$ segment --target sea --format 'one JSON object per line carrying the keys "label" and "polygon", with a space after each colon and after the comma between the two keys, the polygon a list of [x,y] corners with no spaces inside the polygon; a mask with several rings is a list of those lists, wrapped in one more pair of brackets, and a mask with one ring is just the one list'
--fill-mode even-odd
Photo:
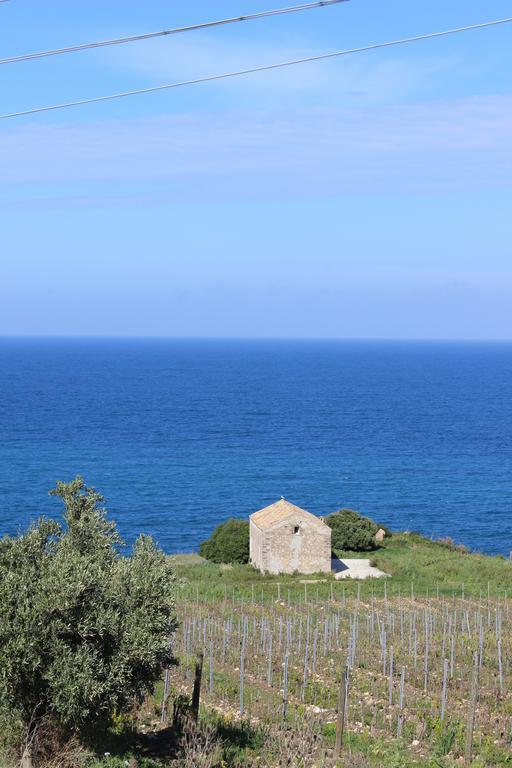
{"label": "sea", "polygon": [[512,548],[512,343],[122,339],[4,338],[0,340],[0,535],[17,535],[40,516],[60,517],[59,500],[47,494],[58,480],[69,480],[78,474],[105,496],[105,504],[129,549],[141,532],[152,535],[167,553],[195,551],[217,525],[230,517],[244,518],[282,496],[320,516],[347,506],[395,530],[413,530],[434,538],[449,536],[475,550],[508,556]]}

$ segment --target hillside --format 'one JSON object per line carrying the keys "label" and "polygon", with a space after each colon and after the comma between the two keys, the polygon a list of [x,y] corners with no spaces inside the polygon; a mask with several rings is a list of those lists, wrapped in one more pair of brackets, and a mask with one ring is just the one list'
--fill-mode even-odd
{"label": "hillside", "polygon": [[[512,564],[503,558],[467,553],[449,542],[433,542],[413,533],[392,536],[370,556],[391,578],[361,582],[337,581],[331,576],[264,576],[247,565],[214,565],[195,554],[171,556],[176,573],[178,628],[174,641],[176,665],[130,717],[116,719],[110,740],[100,749],[110,755],[88,760],[81,752],[79,764],[99,768],[176,768],[189,765],[195,768],[371,768],[456,768],[470,754],[475,768],[511,765],[512,681]],[[348,676],[344,737],[339,760],[334,755],[337,713],[343,672]],[[200,715],[197,728],[188,718],[196,664],[203,657]]]}
{"label": "hillside", "polygon": [[[263,743],[288,739],[290,750],[304,749],[303,766],[335,766],[332,755],[341,670],[348,664],[349,688],[343,765],[374,766],[449,766],[459,764],[467,750],[468,718],[474,718],[474,738],[470,748],[476,766],[507,765],[510,759],[512,628],[511,612],[512,564],[503,558],[469,553],[449,542],[433,542],[413,533],[392,536],[371,557],[392,578],[362,582],[336,581],[330,576],[263,576],[248,566],[215,566],[193,555],[173,558],[179,579],[181,624],[177,647],[180,661],[175,680],[180,691],[188,690],[197,652],[205,654],[205,683],[203,698],[205,717],[226,717],[230,723],[251,722],[255,733],[266,734],[266,742],[247,740],[242,765],[261,764]],[[477,701],[472,701],[472,689],[477,685]],[[286,765],[271,761],[263,765]]]}
{"label": "hillside", "polygon": [[[415,533],[400,533],[386,539],[378,550],[363,555],[353,552],[336,552],[339,557],[368,557],[382,570],[393,577],[384,581],[358,582],[342,581],[343,588],[346,592],[370,589],[376,596],[382,594],[395,595],[415,592],[417,596],[450,596],[454,594],[476,597],[489,594],[506,596],[512,588],[512,562],[500,556],[490,556],[467,551],[448,541],[442,542],[429,540]],[[238,596],[250,596],[255,589],[262,589],[269,595],[278,583],[287,589],[303,591],[304,575],[276,576],[262,575],[249,566],[236,565],[227,567],[210,564],[195,554],[174,556],[173,561],[179,577],[197,586],[202,585],[212,593],[221,592],[226,588],[234,589]],[[315,589],[330,596],[332,578],[320,573]],[[333,589],[342,589],[335,581]]]}

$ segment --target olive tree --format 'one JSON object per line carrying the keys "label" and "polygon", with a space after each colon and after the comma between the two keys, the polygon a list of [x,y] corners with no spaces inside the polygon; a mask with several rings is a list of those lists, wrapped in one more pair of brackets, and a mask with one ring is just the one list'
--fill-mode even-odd
{"label": "olive tree", "polygon": [[64,502],[63,524],[43,518],[18,537],[4,537],[0,542],[0,705],[11,718],[15,717],[24,728],[25,740],[24,765],[31,766],[36,752],[38,725],[50,722],[63,731],[84,736],[107,726],[115,712],[120,713],[132,704],[134,696],[151,689],[171,660],[171,638],[176,625],[172,568],[167,559],[148,537],[139,538],[130,557],[122,555],[121,542],[114,523],[108,520],[100,495],[79,477],[69,483],[59,483],[51,493]]}

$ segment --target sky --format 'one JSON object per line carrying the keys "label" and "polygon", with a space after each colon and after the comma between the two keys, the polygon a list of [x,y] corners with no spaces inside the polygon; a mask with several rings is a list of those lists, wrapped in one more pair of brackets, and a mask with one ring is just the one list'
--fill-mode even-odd
{"label": "sky", "polygon": [[[0,122],[0,335],[41,335],[459,339],[512,339],[512,249],[510,233],[512,206],[512,24],[460,35],[212,83]],[[225,72],[506,17],[512,8],[506,0],[430,2],[352,0],[335,6],[220,28],[0,67],[0,113]],[[0,4],[0,57],[150,31],[281,7],[294,0],[197,0],[185,3],[88,0],[10,0]]]}

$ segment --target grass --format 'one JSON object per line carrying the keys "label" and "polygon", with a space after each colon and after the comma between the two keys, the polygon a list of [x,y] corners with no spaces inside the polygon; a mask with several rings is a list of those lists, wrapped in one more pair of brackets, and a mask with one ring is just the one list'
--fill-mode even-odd
{"label": "grass", "polygon": [[248,565],[234,565],[228,568],[206,562],[197,555],[177,555],[173,559],[180,584],[192,600],[194,591],[204,597],[231,599],[260,599],[274,600],[277,594],[286,601],[289,594],[296,601],[299,594],[317,594],[321,596],[331,596],[331,582],[338,593],[355,594],[358,590],[371,591],[377,596],[386,594],[390,596],[411,594],[411,587],[416,597],[464,595],[470,597],[508,595],[512,593],[512,562],[501,556],[491,556],[458,550],[448,544],[429,540],[415,533],[402,533],[385,540],[382,547],[371,553],[339,552],[339,557],[368,557],[378,568],[391,575],[391,579],[370,581],[363,584],[349,581],[336,582],[330,574],[316,575],[317,584],[304,585],[304,581],[315,581],[315,576],[305,578],[301,575],[273,576],[261,574]]}
{"label": "grass", "polygon": [[412,582],[418,594],[427,595],[441,594],[447,596],[454,593],[477,597],[481,594],[486,596],[489,591],[494,595],[509,593],[512,588],[512,562],[500,556],[489,556],[478,553],[460,551],[447,544],[432,541],[413,533],[395,535],[386,541],[384,547],[376,551],[372,558],[378,567],[393,576],[390,586],[395,593],[398,588],[406,589]]}

